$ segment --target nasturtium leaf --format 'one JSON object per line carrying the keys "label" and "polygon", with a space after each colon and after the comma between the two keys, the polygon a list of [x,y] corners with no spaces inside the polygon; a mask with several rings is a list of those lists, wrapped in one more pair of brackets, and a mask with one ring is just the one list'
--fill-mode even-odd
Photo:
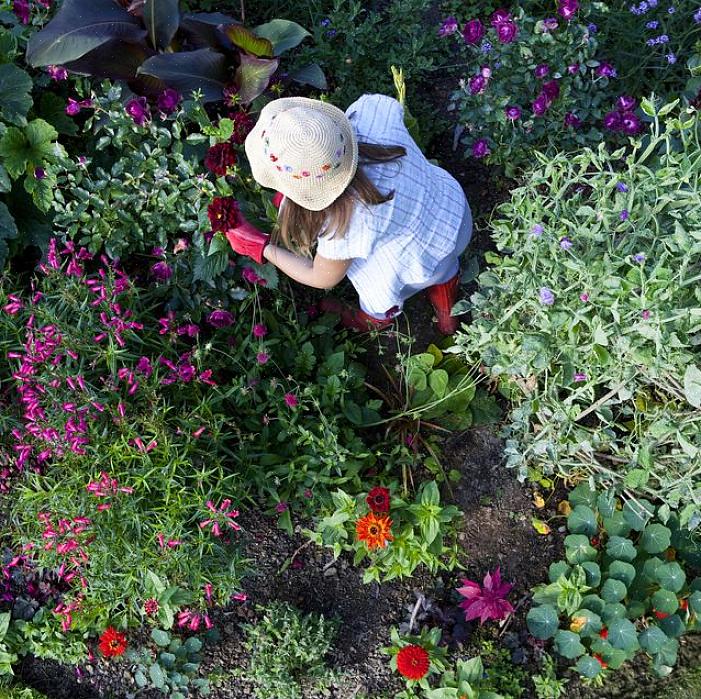
{"label": "nasturtium leaf", "polygon": [[658,676],[662,678],[668,677],[674,671],[674,667],[666,664],[661,660],[659,655],[653,657],[653,662],[651,667],[654,673]]}
{"label": "nasturtium leaf", "polygon": [[588,609],[594,612],[599,615],[601,615],[605,609],[606,603],[597,595],[591,594],[587,595],[582,599],[581,608]]}
{"label": "nasturtium leaf", "polygon": [[584,569],[586,576],[586,583],[591,589],[599,586],[601,582],[601,571],[599,566],[596,562],[590,561],[585,561],[579,565]]}
{"label": "nasturtium leaf", "polygon": [[151,637],[156,644],[162,647],[167,647],[170,643],[170,635],[166,632],[162,630],[158,629],[153,629],[151,633]]}
{"label": "nasturtium leaf", "polygon": [[634,566],[627,562],[619,560],[615,560],[610,564],[608,573],[610,578],[620,581],[627,587],[631,585],[635,578],[636,574],[636,570]]}
{"label": "nasturtium leaf", "polygon": [[611,489],[599,494],[597,500],[597,509],[602,518],[610,518],[616,510],[616,503],[615,490]]}
{"label": "nasturtium leaf", "polygon": [[[628,619],[635,620],[643,616],[647,609],[647,605],[641,600],[636,599],[632,600],[628,600],[626,606],[626,615]],[[630,589],[629,592],[630,595]]]}
{"label": "nasturtium leaf", "polygon": [[685,372],[684,379],[684,393],[687,400],[693,407],[701,408],[701,370],[693,364],[689,364]]}
{"label": "nasturtium leaf", "polygon": [[678,608],[678,600],[676,594],[666,589],[659,589],[654,592],[651,598],[651,602],[654,610],[666,614],[673,614]]}
{"label": "nasturtium leaf", "polygon": [[556,609],[550,605],[541,605],[530,610],[527,616],[527,625],[530,632],[534,637],[540,640],[546,640],[552,637],[558,629],[559,623],[559,618]]}
{"label": "nasturtium leaf", "polygon": [[686,626],[681,618],[678,614],[674,614],[658,621],[660,627],[666,635],[673,638],[677,638],[683,635],[686,631]]}
{"label": "nasturtium leaf", "polygon": [[631,532],[631,525],[626,520],[622,511],[617,510],[609,517],[604,517],[603,522],[603,527],[610,536],[618,536],[625,537]]}
{"label": "nasturtium leaf", "polygon": [[606,625],[610,624],[614,620],[625,618],[627,617],[627,608],[621,602],[607,602],[601,614],[601,617]]}
{"label": "nasturtium leaf", "polygon": [[657,571],[660,566],[664,564],[664,561],[657,557],[651,557],[644,562],[642,569],[642,576],[652,582],[657,582]]}
{"label": "nasturtium leaf", "polygon": [[166,678],[165,674],[159,664],[153,663],[149,668],[149,675],[154,686],[159,689],[163,689],[165,686]]}
{"label": "nasturtium leaf", "polygon": [[701,615],[701,591],[694,591],[690,596],[688,600],[689,607],[693,613],[697,615]]}
{"label": "nasturtium leaf", "polygon": [[627,652],[613,647],[608,641],[597,637],[591,644],[590,652],[601,656],[604,662],[612,669],[616,669],[620,668],[630,655]]}
{"label": "nasturtium leaf", "polygon": [[625,519],[632,528],[637,531],[642,531],[654,512],[654,506],[648,501],[644,499],[631,500],[626,501],[623,510],[623,514]]}
{"label": "nasturtium leaf", "polygon": [[598,529],[597,524],[597,520],[595,512],[589,507],[585,505],[576,505],[567,520],[567,527],[570,532],[576,534],[585,534],[589,536],[595,535]]}
{"label": "nasturtium leaf", "polygon": [[628,590],[625,585],[619,580],[614,580],[613,578],[609,578],[601,587],[601,596],[608,602],[620,602],[625,597]]}
{"label": "nasturtium leaf", "polygon": [[656,523],[646,525],[639,543],[645,551],[651,554],[660,553],[664,551],[670,546],[671,540],[671,531],[666,526]]}
{"label": "nasturtium leaf", "polygon": [[550,583],[555,583],[561,576],[566,575],[570,572],[571,568],[566,561],[558,561],[551,564],[550,563],[548,576]]}
{"label": "nasturtium leaf", "polygon": [[565,658],[572,659],[576,658],[584,654],[587,651],[581,642],[579,635],[573,632],[565,630],[560,630],[555,634],[554,645],[556,651]]}
{"label": "nasturtium leaf", "polygon": [[679,641],[675,638],[669,638],[660,651],[659,650],[658,656],[661,661],[667,665],[672,666],[676,664],[677,660],[679,645]]}
{"label": "nasturtium leaf", "polygon": [[445,396],[449,380],[449,375],[444,369],[434,369],[429,375],[428,382],[430,387],[437,398],[442,398]]}
{"label": "nasturtium leaf", "polygon": [[598,614],[588,609],[583,608],[572,614],[571,621],[570,630],[577,633],[582,637],[593,636],[597,634],[602,629],[603,625],[602,621]]}
{"label": "nasturtium leaf", "polygon": [[612,620],[608,627],[608,642],[614,647],[626,651],[633,650],[638,647],[637,633],[634,625],[630,620],[623,618]]}
{"label": "nasturtium leaf", "polygon": [[668,639],[667,635],[658,626],[650,626],[641,632],[639,636],[639,642],[642,649],[653,655],[659,653]]}
{"label": "nasturtium leaf", "polygon": [[637,552],[633,543],[630,539],[618,536],[611,536],[607,543],[606,551],[608,555],[615,559],[630,561],[634,560]]}
{"label": "nasturtium leaf", "polygon": [[656,578],[661,587],[672,592],[679,592],[683,587],[686,580],[685,574],[678,562],[674,561],[659,566],[656,571]]}
{"label": "nasturtium leaf", "polygon": [[582,676],[591,679],[596,677],[602,672],[602,665],[598,660],[589,655],[583,655],[577,662],[575,668]]}
{"label": "nasturtium leaf", "polygon": [[576,486],[569,494],[568,499],[572,506],[583,505],[593,508],[596,506],[597,495],[596,491],[592,490],[586,482],[583,482]]}
{"label": "nasturtium leaf", "polygon": [[597,556],[597,551],[591,545],[587,536],[580,534],[570,534],[565,538],[566,556],[568,562],[572,564],[581,563],[588,560],[595,560]]}

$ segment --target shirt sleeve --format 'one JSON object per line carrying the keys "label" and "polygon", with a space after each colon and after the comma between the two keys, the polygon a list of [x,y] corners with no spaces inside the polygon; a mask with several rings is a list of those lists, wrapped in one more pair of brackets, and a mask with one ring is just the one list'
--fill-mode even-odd
{"label": "shirt sleeve", "polygon": [[316,252],[323,257],[332,260],[367,259],[372,251],[375,240],[375,233],[371,224],[372,216],[369,212],[365,212],[362,204],[358,204],[354,211],[347,231],[343,237],[336,235],[332,238],[322,234],[318,239]]}

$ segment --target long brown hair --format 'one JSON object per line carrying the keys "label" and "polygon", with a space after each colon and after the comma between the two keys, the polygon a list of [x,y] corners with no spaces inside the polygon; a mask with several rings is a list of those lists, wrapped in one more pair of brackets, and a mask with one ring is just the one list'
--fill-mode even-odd
{"label": "long brown hair", "polygon": [[391,162],[406,155],[406,150],[403,146],[391,145],[381,145],[358,142],[358,165],[355,175],[345,190],[331,205],[320,211],[312,211],[304,208],[286,198],[280,210],[277,226],[273,233],[274,242],[281,243],[289,249],[295,249],[303,254],[309,254],[312,246],[324,228],[333,236],[342,237],[346,234],[354,208],[357,202],[367,205],[377,205],[391,200],[394,196],[394,189],[385,195],[381,193],[363,170],[362,165],[367,164]]}

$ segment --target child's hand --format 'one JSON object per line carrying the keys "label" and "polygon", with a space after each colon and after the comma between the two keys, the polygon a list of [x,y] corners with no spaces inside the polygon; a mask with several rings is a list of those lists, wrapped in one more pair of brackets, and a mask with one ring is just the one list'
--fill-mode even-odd
{"label": "child's hand", "polygon": [[260,231],[240,215],[241,222],[238,226],[226,232],[225,234],[231,246],[236,253],[249,257],[259,264],[264,264],[266,261],[263,254],[265,248],[270,240],[270,236]]}

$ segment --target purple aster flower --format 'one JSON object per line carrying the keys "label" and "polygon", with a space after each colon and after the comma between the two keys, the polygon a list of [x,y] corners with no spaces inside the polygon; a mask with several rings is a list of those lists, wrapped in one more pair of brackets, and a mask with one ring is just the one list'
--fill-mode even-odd
{"label": "purple aster flower", "polygon": [[150,117],[149,108],[145,97],[139,97],[129,100],[125,105],[125,111],[132,119],[136,125],[143,126]]}
{"label": "purple aster flower", "polygon": [[327,18],[320,20],[320,26],[325,27],[326,27],[330,26],[331,22],[332,21],[328,18]]}
{"label": "purple aster flower", "polygon": [[262,352],[257,353],[256,358],[258,364],[262,365],[266,364],[269,360],[270,359],[270,355],[266,352],[264,351],[260,351]]}
{"label": "purple aster flower", "polygon": [[582,120],[576,115],[572,112],[566,112],[564,119],[564,123],[565,127],[570,127],[576,129],[580,128],[582,124]]}
{"label": "purple aster flower", "polygon": [[555,300],[555,296],[552,290],[547,287],[542,287],[539,292],[539,300],[541,304],[549,306],[553,305]]}
{"label": "purple aster flower", "polygon": [[626,209],[624,209],[620,212],[619,217],[621,221],[625,221],[628,220],[629,216],[629,211]]}
{"label": "purple aster flower", "polygon": [[521,116],[522,112],[520,107],[516,106],[510,106],[505,109],[505,113],[507,118],[513,121],[518,120]]}
{"label": "purple aster flower", "polygon": [[565,20],[569,21],[573,19],[579,7],[578,0],[560,0],[558,8],[558,12]]}
{"label": "purple aster flower", "polygon": [[451,35],[455,33],[458,28],[458,24],[456,18],[451,16],[443,20],[440,27],[438,31],[438,36],[443,37]]}
{"label": "purple aster flower", "polygon": [[613,65],[609,63],[605,62],[599,65],[596,70],[596,74],[601,77],[605,77],[610,78],[617,76],[617,72]]}
{"label": "purple aster flower", "polygon": [[668,64],[672,65],[676,63],[677,62],[677,58],[676,54],[672,53],[670,53],[665,56],[668,63]]}
{"label": "purple aster flower", "polygon": [[559,25],[556,17],[550,17],[543,20],[543,29],[546,31],[552,31],[557,29]]}
{"label": "purple aster flower", "polygon": [[590,23],[587,25],[587,29],[589,33],[590,34],[596,34],[598,31],[598,26],[594,23]]}
{"label": "purple aster flower", "polygon": [[497,38],[501,43],[506,44],[513,42],[518,34],[518,28],[514,21],[507,21],[497,25],[496,28]]}
{"label": "purple aster flower", "polygon": [[534,70],[534,74],[536,79],[540,79],[544,78],[548,74],[550,70],[548,64],[538,64]]}
{"label": "purple aster flower", "polygon": [[667,10],[668,14],[673,14],[676,12],[676,8],[672,7],[674,6],[669,6]]}
{"label": "purple aster flower", "polygon": [[481,40],[485,33],[485,27],[479,19],[472,19],[465,24],[462,34],[465,42],[470,45],[475,45]]}
{"label": "purple aster flower", "polygon": [[578,73],[580,69],[580,65],[579,63],[576,63],[568,65],[567,70],[568,74],[573,75]]}
{"label": "purple aster flower", "polygon": [[622,129],[622,122],[620,113],[617,111],[611,111],[605,115],[603,120],[603,124],[605,128],[611,131],[618,131]]}
{"label": "purple aster flower", "polygon": [[622,182],[618,182],[616,185],[616,188],[618,192],[625,193],[629,191],[628,186]]}
{"label": "purple aster flower", "polygon": [[288,507],[288,503],[284,501],[281,501],[276,504],[275,509],[277,513],[281,514],[285,512],[289,509]]}
{"label": "purple aster flower", "polygon": [[540,237],[544,231],[544,228],[542,224],[534,224],[531,229],[531,236],[534,237]]}
{"label": "purple aster flower", "polygon": [[545,94],[541,93],[537,97],[532,103],[532,110],[534,115],[539,116],[544,115],[550,105],[550,101]]}
{"label": "purple aster flower", "polygon": [[633,259],[635,263],[641,264],[645,262],[646,258],[646,257],[645,253],[640,252],[633,255]]}
{"label": "purple aster flower", "polygon": [[665,44],[669,42],[669,36],[665,34],[662,34],[664,35],[660,35],[657,39],[658,44]]}
{"label": "purple aster flower", "polygon": [[215,328],[219,329],[227,327],[233,324],[234,320],[233,314],[225,310],[214,310],[207,316],[207,322]]}
{"label": "purple aster flower", "polygon": [[648,30],[649,29],[653,30],[658,28],[659,26],[659,21],[655,20],[651,20],[653,21],[648,21],[645,26]]}
{"label": "purple aster flower", "polygon": [[563,250],[569,250],[573,247],[573,243],[569,237],[566,236],[561,238],[559,242],[560,246]]}
{"label": "purple aster flower", "polygon": [[639,133],[642,125],[640,119],[632,112],[624,112],[621,116],[622,131],[628,135],[635,135]]}
{"label": "purple aster flower", "polygon": [[171,268],[165,261],[161,261],[154,264],[150,269],[151,274],[153,278],[157,281],[162,282],[166,281],[171,278],[173,273]]}
{"label": "purple aster flower", "polygon": [[169,115],[173,113],[177,110],[182,98],[180,94],[176,89],[168,88],[159,95],[157,102],[157,107],[162,114]]}
{"label": "purple aster flower", "polygon": [[487,84],[487,80],[481,75],[471,77],[469,81],[469,86],[470,94],[473,96],[483,92]]}
{"label": "purple aster flower", "polygon": [[45,179],[46,175],[46,173],[44,169],[40,167],[36,167],[34,171],[34,175],[35,179],[40,180],[41,180]]}
{"label": "purple aster flower", "polygon": [[587,380],[587,376],[585,373],[581,372],[576,372],[573,378],[575,383],[576,382],[583,382]]}
{"label": "purple aster flower", "polygon": [[472,157],[479,159],[486,157],[491,152],[488,141],[483,138],[474,142],[472,146]]}
{"label": "purple aster flower", "polygon": [[52,80],[59,81],[66,80],[68,76],[68,71],[64,67],[53,65],[47,66],[47,72]]}
{"label": "purple aster flower", "polygon": [[636,99],[630,96],[623,95],[618,98],[616,103],[617,109],[621,112],[625,112],[632,111],[636,109],[638,104]]}

